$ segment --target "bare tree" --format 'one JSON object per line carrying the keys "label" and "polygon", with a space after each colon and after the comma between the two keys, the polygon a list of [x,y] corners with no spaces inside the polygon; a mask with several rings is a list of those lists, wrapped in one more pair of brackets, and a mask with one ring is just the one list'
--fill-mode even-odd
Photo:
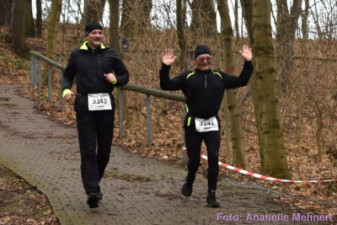
{"label": "bare tree", "polygon": [[28,56],[28,49],[25,43],[25,40],[27,36],[28,38],[29,31],[28,31],[32,21],[31,14],[31,0],[14,0],[13,2],[14,6],[13,15],[13,49],[15,53],[21,56]]}
{"label": "bare tree", "polygon": [[301,8],[302,0],[294,0],[290,12],[287,1],[281,0],[277,0],[277,28],[276,39],[277,47],[275,52],[277,60],[277,70],[280,81],[283,88],[284,89],[291,84],[291,80],[290,75],[293,69],[293,65],[295,32],[298,26],[298,19],[301,12]]}
{"label": "bare tree", "polygon": [[55,52],[54,45],[57,39],[56,38],[55,34],[59,33],[58,32],[58,25],[61,11],[62,5],[62,0],[52,0],[51,11],[50,9],[48,25],[47,46],[47,57],[54,59]]}
{"label": "bare tree", "polygon": [[234,9],[234,13],[235,21],[234,19],[235,29],[235,33],[237,38],[240,38],[239,20],[238,16],[239,16],[238,10],[239,12],[239,0],[235,0]]}
{"label": "bare tree", "polygon": [[250,40],[251,43],[253,43],[252,26],[253,2],[254,1],[248,0],[241,0],[241,3],[243,14],[245,21],[246,27],[248,32],[248,36]]}
{"label": "bare tree", "polygon": [[118,54],[120,54],[119,35],[119,0],[109,0],[110,10],[110,46],[115,49]]}
{"label": "bare tree", "polygon": [[[332,0],[327,0],[329,1],[321,1],[320,4],[321,6],[319,10],[314,10],[319,13],[319,16],[315,16],[318,18],[317,21],[317,26],[320,30],[320,38],[328,39],[330,40],[336,38],[337,30],[336,26],[337,14],[337,2]],[[316,5],[315,8],[317,8]]]}
{"label": "bare tree", "polygon": [[213,4],[213,0],[194,0],[191,5],[192,13],[192,17],[191,26],[192,30],[204,36],[209,36],[214,34],[216,30],[216,18],[215,9]]}
{"label": "bare tree", "polygon": [[136,30],[135,25],[136,27],[135,22],[132,17],[132,1],[130,0],[123,0],[122,9],[121,28],[122,33],[126,36],[131,37],[133,37],[135,32],[134,33],[135,28]]}
{"label": "bare tree", "polygon": [[304,40],[307,40],[309,35],[308,28],[308,24],[309,8],[309,0],[304,0],[305,2],[305,8],[302,15],[302,35]]}
{"label": "bare tree", "polygon": [[36,0],[36,36],[40,38],[42,38],[42,1],[40,0]]}
{"label": "bare tree", "polygon": [[176,4],[177,8],[176,12],[177,24],[177,32],[178,40],[180,48],[179,62],[181,70],[185,70],[187,66],[187,60],[186,62],[187,54],[187,45],[184,31],[184,27],[185,21],[182,19],[186,18],[183,16],[184,11],[183,9],[182,0],[176,0]]}
{"label": "bare tree", "polygon": [[[237,91],[233,89],[234,90],[226,90],[226,96],[225,100],[227,104],[222,104],[227,106],[228,114],[227,113],[230,126],[232,146],[232,163],[237,166],[244,168],[246,167],[246,162],[244,154],[243,134],[241,120],[241,111],[239,105],[237,101]],[[227,0],[217,0],[218,9],[220,14],[221,20],[221,41],[224,47],[224,54],[225,72],[231,74],[234,72],[233,47],[233,40],[234,36],[232,27],[231,20],[229,13],[228,4]]]}
{"label": "bare tree", "polygon": [[151,24],[150,14],[152,7],[152,0],[123,0],[122,12],[121,31],[123,35],[129,38],[134,38],[139,34],[143,33],[143,34],[150,28]]}
{"label": "bare tree", "polygon": [[252,78],[252,85],[253,97],[259,140],[262,169],[262,173],[283,178],[289,178],[290,175],[286,158],[283,133],[280,119],[279,102],[275,65],[274,58],[274,53],[270,20],[271,4],[269,0],[253,0],[253,7],[252,28],[254,60],[255,73]]}
{"label": "bare tree", "polygon": [[141,8],[142,16],[139,22],[140,22],[139,26],[146,28],[144,29],[149,29],[151,26],[151,19],[150,15],[152,7],[152,0],[142,0]]}
{"label": "bare tree", "polygon": [[[55,44],[57,40],[57,36],[54,34],[58,34],[59,22],[60,15],[62,6],[62,0],[52,0],[51,8],[49,14],[49,18],[47,32],[48,30],[47,37],[47,57],[48,57],[55,60]],[[48,76],[47,72],[43,74],[42,83],[43,85],[47,85]]]}
{"label": "bare tree", "polygon": [[100,22],[102,21],[102,19],[104,7],[106,0],[85,0],[84,3],[84,10],[83,19],[83,23],[86,24],[93,21]]}
{"label": "bare tree", "polygon": [[4,26],[10,24],[12,24],[13,12],[12,13],[14,2],[13,0],[0,0],[0,26]]}
{"label": "bare tree", "polygon": [[314,5],[313,3],[314,7],[313,6],[314,10],[314,12],[311,7],[311,14],[313,18],[314,22],[317,32],[319,39],[323,39],[323,33],[322,33],[319,21],[319,15],[318,11],[317,4],[316,0],[314,0]]}

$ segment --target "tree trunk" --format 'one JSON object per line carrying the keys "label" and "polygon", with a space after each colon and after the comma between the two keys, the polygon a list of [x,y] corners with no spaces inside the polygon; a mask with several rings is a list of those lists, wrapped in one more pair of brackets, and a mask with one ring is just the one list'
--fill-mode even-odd
{"label": "tree trunk", "polygon": [[119,0],[109,0],[110,10],[110,46],[115,49],[115,50],[120,56],[120,52],[119,29]]}
{"label": "tree trunk", "polygon": [[[58,26],[61,10],[62,4],[62,0],[52,0],[51,10],[49,14],[48,28],[46,29],[48,30],[47,37],[47,57],[51,59],[56,60],[55,57],[55,52],[54,45],[57,40],[57,38],[55,34],[58,34]],[[48,78],[48,74],[45,72],[42,79],[42,84],[43,86],[47,85]]]}
{"label": "tree trunk", "polygon": [[314,21],[314,22],[316,29],[319,39],[323,39],[323,35],[324,36],[321,29],[319,19],[319,13],[317,8],[317,4],[319,4],[315,1],[317,0],[314,0],[313,6],[314,4],[315,13],[311,8],[311,14]]}
{"label": "tree trunk", "polygon": [[238,10],[239,8],[239,0],[235,0],[234,11],[235,22],[234,20],[235,28],[235,33],[237,38],[240,38],[239,20]]}
{"label": "tree trunk", "polygon": [[178,40],[180,48],[179,62],[181,71],[182,70],[185,70],[187,66],[187,60],[186,62],[187,54],[187,46],[184,31],[184,27],[185,21],[182,19],[186,17],[183,16],[183,11],[182,0],[176,0],[176,5],[177,11],[176,9],[177,28],[177,32]]}
{"label": "tree trunk", "polygon": [[13,49],[16,54],[21,56],[24,57],[28,57],[29,52],[27,47],[25,43],[25,40],[27,36],[27,29],[29,26],[29,10],[31,6],[30,1],[31,0],[15,0],[14,2],[13,29]]}
{"label": "tree trunk", "polygon": [[150,15],[152,7],[152,1],[150,0],[123,0],[123,8],[122,13],[121,30],[123,35],[128,38],[136,38],[139,33],[144,33],[149,29],[151,25],[150,21]]}
{"label": "tree trunk", "polygon": [[244,16],[246,27],[248,32],[248,36],[250,40],[250,43],[253,43],[252,26],[253,8],[253,4],[252,0],[241,0],[241,4],[243,13],[243,18]]}
{"label": "tree trunk", "polygon": [[213,35],[216,31],[216,15],[213,3],[213,0],[193,0],[192,5],[191,3],[192,11],[192,18],[191,27],[193,31],[197,32],[198,35],[207,36]]}
{"label": "tree trunk", "polygon": [[308,24],[309,8],[309,0],[305,0],[305,7],[302,17],[302,35],[304,40],[307,40],[309,35],[307,34],[309,34],[308,29]]}
{"label": "tree trunk", "polygon": [[135,22],[132,18],[132,7],[131,9],[132,4],[131,0],[123,0],[122,9],[121,28],[122,34],[126,37],[131,38],[135,35],[135,31],[136,27]]}
{"label": "tree trunk", "polygon": [[[241,120],[241,113],[240,108],[237,101],[236,90],[226,90],[226,98],[227,104],[222,104],[227,106],[228,114],[228,118],[230,122],[230,126],[232,146],[232,163],[236,166],[244,168],[246,167],[246,162],[244,154],[243,134]],[[220,14],[221,20],[221,37],[224,48],[225,58],[224,56],[225,68],[225,72],[231,74],[234,72],[233,47],[233,31],[229,14],[228,4],[227,0],[217,0],[218,10]]]}
{"label": "tree trunk", "polygon": [[270,20],[271,4],[269,0],[253,0],[252,34],[254,42],[253,45],[255,74],[252,78],[252,89],[255,113],[259,138],[260,151],[262,167],[262,173],[282,178],[289,178],[290,176],[286,158],[283,135],[279,112],[279,102],[276,81],[276,75],[271,27]]}
{"label": "tree trunk", "polygon": [[36,35],[38,38],[42,38],[42,4],[41,0],[36,0]]}
{"label": "tree trunk", "polygon": [[0,0],[0,26],[9,26],[7,25],[12,24],[12,20],[13,16],[14,15],[12,9],[13,11],[13,6],[15,1],[11,0]]}
{"label": "tree trunk", "polygon": [[277,48],[276,52],[277,66],[278,76],[280,80],[282,88],[284,91],[288,89],[292,83],[291,75],[293,68],[294,47],[295,33],[296,29],[298,26],[298,19],[301,12],[301,8],[302,0],[294,0],[290,13],[288,9],[287,1],[281,0],[277,0],[277,31],[276,38]]}
{"label": "tree trunk", "polygon": [[49,16],[48,26],[47,45],[47,57],[48,57],[55,60],[54,55],[54,46],[56,39],[55,33],[56,35],[58,32],[58,26],[61,10],[62,4],[62,0],[52,0],[51,10]]}
{"label": "tree trunk", "polygon": [[84,9],[83,20],[84,24],[95,21],[96,22],[102,22],[102,19],[104,7],[106,1],[104,0],[85,0],[84,3]]}
{"label": "tree trunk", "polygon": [[26,37],[35,37],[35,28],[33,16],[32,7],[32,0],[29,0],[27,4],[28,4],[28,8],[27,9],[28,13],[27,18],[28,28],[26,32]]}
{"label": "tree trunk", "polygon": [[188,27],[187,18],[187,1],[189,0],[182,0],[182,15],[183,27],[186,28]]}
{"label": "tree trunk", "polygon": [[151,27],[151,19],[150,15],[152,8],[152,0],[143,0],[139,2],[143,3],[141,5],[141,15],[142,15],[140,20],[140,24],[139,24],[142,29],[142,27],[144,28],[143,32],[144,32]]}

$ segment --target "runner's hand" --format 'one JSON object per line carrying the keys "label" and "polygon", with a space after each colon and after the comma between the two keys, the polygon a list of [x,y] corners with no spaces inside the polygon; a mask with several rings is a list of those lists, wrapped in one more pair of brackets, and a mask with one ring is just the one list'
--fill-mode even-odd
{"label": "runner's hand", "polygon": [[247,61],[251,61],[253,56],[252,57],[252,52],[250,47],[246,45],[243,45],[241,50],[239,50],[239,51],[243,58]]}
{"label": "runner's hand", "polygon": [[72,93],[68,93],[70,94],[66,94],[64,97],[64,98],[67,102],[71,102],[73,98],[74,94]]}
{"label": "runner's hand", "polygon": [[107,73],[109,74],[104,74],[104,75],[106,78],[108,82],[113,84],[116,83],[117,79],[116,81],[116,76],[112,73]]}
{"label": "runner's hand", "polygon": [[176,55],[175,57],[173,49],[166,49],[162,54],[162,63],[168,66],[172,65],[176,58]]}

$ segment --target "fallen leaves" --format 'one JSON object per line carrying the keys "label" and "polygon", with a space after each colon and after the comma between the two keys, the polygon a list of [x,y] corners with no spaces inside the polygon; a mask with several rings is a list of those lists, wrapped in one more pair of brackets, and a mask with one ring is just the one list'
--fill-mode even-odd
{"label": "fallen leaves", "polygon": [[56,217],[54,214],[47,198],[34,187],[33,187],[26,182],[24,180],[13,173],[1,166],[0,167],[0,224],[5,225],[59,225]]}

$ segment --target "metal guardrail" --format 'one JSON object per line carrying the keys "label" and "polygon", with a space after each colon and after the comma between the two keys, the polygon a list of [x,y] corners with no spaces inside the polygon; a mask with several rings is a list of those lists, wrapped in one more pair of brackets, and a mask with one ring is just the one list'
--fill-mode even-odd
{"label": "metal guardrail", "polygon": [[[149,88],[140,85],[132,84],[128,84],[122,87],[118,87],[117,96],[118,94],[118,122],[119,132],[118,137],[123,140],[124,130],[123,122],[124,120],[124,106],[125,102],[124,95],[124,91],[131,91],[146,94],[146,143],[147,146],[151,145],[152,141],[151,113],[151,96],[161,98],[168,99],[176,101],[183,101],[186,99],[183,95],[171,93],[163,91],[157,89]],[[62,82],[62,75],[65,69],[64,66],[56,62],[36,51],[30,51],[31,59],[30,77],[31,81],[31,86],[38,86],[38,92],[41,93],[42,85],[42,62],[46,63],[47,65],[48,82],[47,86],[48,92],[48,100],[51,100],[52,93],[53,89],[52,72],[53,67],[55,67],[59,70],[60,78],[60,82]],[[60,100],[61,110],[64,111],[64,100],[62,96],[61,90],[59,90],[60,96]]]}

